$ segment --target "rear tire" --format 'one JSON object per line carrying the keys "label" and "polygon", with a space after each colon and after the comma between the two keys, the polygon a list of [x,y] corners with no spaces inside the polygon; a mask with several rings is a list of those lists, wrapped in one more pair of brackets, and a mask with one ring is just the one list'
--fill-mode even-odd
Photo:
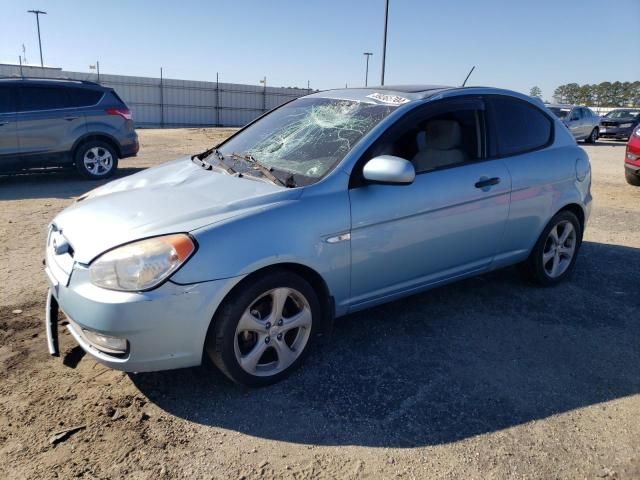
{"label": "rear tire", "polygon": [[598,140],[599,136],[599,130],[596,126],[591,132],[589,136],[585,139],[585,143],[594,144]]}
{"label": "rear tire", "polygon": [[640,186],[640,175],[627,171],[625,171],[625,177],[628,184],[635,186]]}
{"label": "rear tire", "polygon": [[568,210],[564,210],[555,215],[549,222],[538,239],[528,259],[521,264],[521,269],[528,279],[542,286],[549,286],[554,285],[566,279],[572,274],[582,240],[582,228],[576,215]]}
{"label": "rear tire", "polygon": [[88,179],[97,180],[109,178],[117,171],[118,159],[116,152],[107,142],[96,140],[91,140],[80,145],[76,150],[74,158],[76,168],[81,175]]}
{"label": "rear tire", "polygon": [[322,317],[319,299],[311,285],[302,277],[292,272],[281,270],[258,276],[243,284],[224,301],[215,316],[206,339],[206,350],[213,363],[229,378],[236,383],[252,387],[266,386],[282,380],[299,367],[309,350]]}

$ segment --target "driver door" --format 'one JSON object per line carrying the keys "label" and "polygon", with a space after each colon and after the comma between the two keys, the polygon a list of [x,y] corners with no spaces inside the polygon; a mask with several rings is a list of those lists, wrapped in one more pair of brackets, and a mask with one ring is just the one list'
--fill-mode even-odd
{"label": "driver door", "polygon": [[[502,161],[486,159],[486,141],[483,102],[479,99],[456,99],[416,108],[401,119],[376,141],[354,168],[349,191],[352,221],[351,240],[352,258],[351,309],[356,310],[443,282],[488,269],[500,245],[508,214],[511,185],[510,174]],[[368,184],[362,178],[362,167],[368,159],[381,154],[391,154],[420,163],[414,182],[408,186]],[[438,125],[446,125],[450,131],[438,138],[428,138],[434,122]],[[425,147],[429,152],[426,164],[422,160]]]}

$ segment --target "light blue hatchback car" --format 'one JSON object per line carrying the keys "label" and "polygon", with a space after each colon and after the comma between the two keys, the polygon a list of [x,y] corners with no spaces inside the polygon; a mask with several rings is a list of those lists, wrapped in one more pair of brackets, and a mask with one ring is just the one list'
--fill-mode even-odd
{"label": "light blue hatchback car", "polygon": [[57,354],[58,306],[67,314],[69,332],[86,352],[110,367],[127,371],[149,371],[199,365],[207,355],[232,381],[256,387],[280,380],[300,364],[316,335],[328,329],[334,318],[450,282],[517,263],[537,283],[550,286],[566,278],[573,270],[591,204],[589,159],[564,126],[541,103],[512,91],[475,87],[404,86],[336,90],[313,94],[285,104],[255,121],[215,148],[111,182],[83,196],[51,222],[46,248],[46,272],[50,283],[46,322],[50,353]]}

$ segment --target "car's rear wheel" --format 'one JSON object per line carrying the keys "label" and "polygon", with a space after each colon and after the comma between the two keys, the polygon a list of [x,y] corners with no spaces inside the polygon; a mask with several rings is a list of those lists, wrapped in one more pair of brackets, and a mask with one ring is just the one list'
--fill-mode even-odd
{"label": "car's rear wheel", "polygon": [[97,140],[93,140],[84,143],[77,148],[75,154],[75,165],[80,174],[89,179],[102,179],[111,177],[117,169],[118,158],[113,148],[105,142]]}
{"label": "car's rear wheel", "polygon": [[579,221],[575,214],[566,210],[558,213],[552,218],[540,236],[529,257],[522,266],[524,271],[530,279],[539,284],[545,286],[557,284],[570,276],[574,268],[582,237],[582,229]]}
{"label": "car's rear wheel", "polygon": [[596,126],[591,132],[589,136],[585,140],[586,143],[590,143],[591,144],[596,143],[599,137],[599,130]]}
{"label": "car's rear wheel", "polygon": [[206,350],[213,363],[228,377],[237,383],[249,386],[262,386],[274,383],[284,378],[299,366],[309,350],[321,312],[320,303],[314,290],[308,282],[297,274],[286,271],[276,271],[251,279],[224,301],[215,317],[206,342]]}
{"label": "car's rear wheel", "polygon": [[627,170],[626,169],[625,174],[626,180],[628,184],[635,186],[640,186],[640,175],[634,173]]}

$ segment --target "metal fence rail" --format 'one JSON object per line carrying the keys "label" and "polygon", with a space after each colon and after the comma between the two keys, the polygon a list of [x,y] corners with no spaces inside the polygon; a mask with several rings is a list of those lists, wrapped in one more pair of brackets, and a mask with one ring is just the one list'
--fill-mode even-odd
{"label": "metal fence rail", "polygon": [[[101,74],[99,83],[114,89],[130,108],[136,125],[140,127],[185,127],[224,126],[235,127],[245,125],[263,113],[293,99],[311,93],[310,89],[255,86],[251,85],[174,79]],[[0,65],[0,77],[13,76],[30,76],[98,81],[98,74],[66,71],[58,69],[8,65]]]}

